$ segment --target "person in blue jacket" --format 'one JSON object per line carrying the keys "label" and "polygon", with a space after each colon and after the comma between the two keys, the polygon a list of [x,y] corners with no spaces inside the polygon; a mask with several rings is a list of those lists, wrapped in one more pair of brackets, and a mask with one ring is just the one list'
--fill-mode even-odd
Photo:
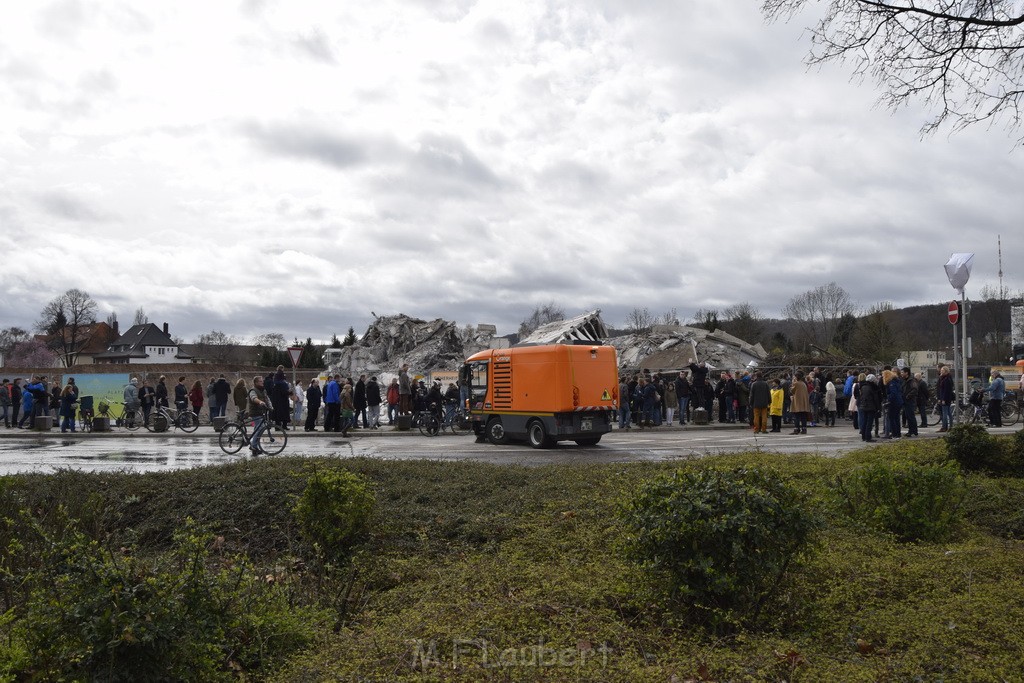
{"label": "person in blue jacket", "polygon": [[887,438],[894,439],[901,438],[901,419],[903,403],[903,397],[902,384],[896,372],[887,369],[883,371],[883,382],[885,386],[885,393],[887,402],[888,434]]}
{"label": "person in blue jacket", "polygon": [[985,391],[989,393],[988,412],[990,425],[996,427],[1001,427],[1001,405],[1005,395],[1005,382],[1001,376],[1000,372],[993,370],[990,376],[990,382]]}

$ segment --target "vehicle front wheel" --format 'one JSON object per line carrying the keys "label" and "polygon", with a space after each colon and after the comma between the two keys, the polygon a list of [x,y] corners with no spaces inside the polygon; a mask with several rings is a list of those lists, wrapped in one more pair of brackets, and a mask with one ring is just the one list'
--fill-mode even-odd
{"label": "vehicle front wheel", "polygon": [[486,432],[488,440],[495,445],[504,445],[509,442],[509,438],[504,428],[500,418],[494,417],[487,423]]}

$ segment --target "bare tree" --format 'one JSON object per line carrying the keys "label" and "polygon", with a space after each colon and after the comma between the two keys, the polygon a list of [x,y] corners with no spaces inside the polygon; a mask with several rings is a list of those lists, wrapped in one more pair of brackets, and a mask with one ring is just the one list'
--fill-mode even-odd
{"label": "bare tree", "polygon": [[251,343],[258,348],[260,366],[271,367],[285,364],[290,360],[285,350],[287,346],[287,341],[283,334],[279,333],[267,333],[255,336]]}
{"label": "bare tree", "polygon": [[69,289],[46,305],[36,326],[39,332],[48,335],[48,346],[58,355],[65,367],[71,367],[76,363],[80,352],[88,342],[95,322],[96,302],[84,291],[77,289]]}
{"label": "bare tree", "polygon": [[833,343],[839,323],[843,316],[854,311],[854,306],[847,292],[834,281],[793,297],[783,310],[784,315],[796,321],[804,344],[811,344],[822,349],[828,349]]}
{"label": "bare tree", "polygon": [[16,326],[13,326],[0,330],[0,353],[8,358],[17,345],[31,339],[31,335],[28,331]]}
{"label": "bare tree", "polygon": [[144,325],[149,323],[149,318],[145,313],[143,307],[139,307],[135,313],[133,322],[133,326],[140,325]]}
{"label": "bare tree", "polygon": [[655,319],[647,307],[640,308],[636,307],[629,312],[626,317],[626,328],[633,332],[642,332],[650,330],[655,321]]}
{"label": "bare tree", "polygon": [[850,352],[862,358],[891,362],[904,350],[905,340],[891,323],[896,315],[893,305],[886,301],[872,305],[858,321],[856,328],[850,336]]}
{"label": "bare tree", "polygon": [[693,325],[706,330],[712,332],[720,327],[719,312],[715,309],[698,309],[694,315]]}
{"label": "bare tree", "polygon": [[654,322],[655,325],[680,325],[681,323],[676,308],[673,307],[656,318]]}
{"label": "bare tree", "polygon": [[525,338],[542,325],[552,322],[564,320],[565,316],[563,309],[552,302],[534,309],[530,316],[521,322],[518,332],[520,338]]}
{"label": "bare tree", "polygon": [[223,363],[232,362],[236,357],[240,341],[235,337],[218,330],[213,331],[199,335],[193,343],[197,355],[213,363]]}
{"label": "bare tree", "polygon": [[[937,113],[921,127],[928,133],[949,122],[955,131],[982,121],[1004,119],[1009,129],[1016,129],[1021,123],[1021,98],[1024,93],[1024,15],[1018,0],[826,0],[824,15],[812,30],[812,46],[808,61],[813,64],[835,61],[851,61],[856,75],[873,77],[881,89],[880,101],[893,110],[914,99],[921,99]],[[762,10],[769,19],[790,18],[811,2],[807,0],[763,0]]]}
{"label": "bare tree", "polygon": [[748,302],[742,302],[725,308],[722,312],[722,328],[731,335],[753,344],[761,341],[765,330],[764,319],[760,312]]}

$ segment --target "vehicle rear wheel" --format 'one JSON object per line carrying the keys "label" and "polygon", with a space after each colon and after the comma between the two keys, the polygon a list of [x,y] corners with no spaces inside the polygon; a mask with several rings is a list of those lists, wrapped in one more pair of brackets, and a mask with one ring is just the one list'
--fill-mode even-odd
{"label": "vehicle rear wheel", "polygon": [[596,437],[591,437],[574,440],[579,446],[588,447],[597,446],[601,439],[600,435]]}
{"label": "vehicle rear wheel", "polygon": [[503,445],[509,443],[509,438],[504,428],[500,418],[496,417],[492,417],[487,423],[486,432],[488,440],[495,445]]}
{"label": "vehicle rear wheel", "polygon": [[528,441],[530,446],[536,449],[550,448],[554,443],[547,433],[542,421],[535,419],[528,424],[527,431]]}

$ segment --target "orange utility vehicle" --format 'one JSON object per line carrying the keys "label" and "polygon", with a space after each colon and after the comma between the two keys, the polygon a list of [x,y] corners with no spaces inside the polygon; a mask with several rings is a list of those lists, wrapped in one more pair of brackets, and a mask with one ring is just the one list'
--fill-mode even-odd
{"label": "orange utility vehicle", "polygon": [[570,345],[555,344],[484,350],[467,359],[460,375],[464,387],[469,387],[466,411],[478,440],[488,439],[495,445],[525,439],[535,448],[552,447],[557,441],[572,440],[583,446],[595,446],[604,434],[611,431],[618,405],[618,387],[616,353],[614,347],[599,345]]}

